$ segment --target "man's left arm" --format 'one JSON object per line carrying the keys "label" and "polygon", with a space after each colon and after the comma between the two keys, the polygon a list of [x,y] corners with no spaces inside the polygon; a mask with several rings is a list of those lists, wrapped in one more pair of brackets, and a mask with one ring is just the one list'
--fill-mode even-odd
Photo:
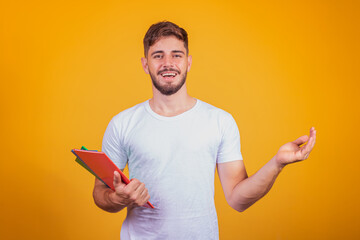
{"label": "man's left arm", "polygon": [[[218,163],[217,166],[219,176],[225,195],[227,201],[231,207],[240,212],[245,210],[266,194],[271,188],[282,169],[288,164],[300,161],[307,159],[314,146],[316,137],[316,130],[313,128],[310,129],[310,136],[303,136],[282,146],[274,157],[258,171],[250,177],[248,178],[243,161],[235,161],[224,163]],[[308,143],[302,146],[300,146],[306,142]]]}

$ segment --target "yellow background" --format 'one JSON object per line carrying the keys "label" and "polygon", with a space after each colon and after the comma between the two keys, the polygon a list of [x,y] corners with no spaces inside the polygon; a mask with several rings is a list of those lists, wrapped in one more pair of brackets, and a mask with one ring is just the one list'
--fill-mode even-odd
{"label": "yellow background", "polygon": [[103,212],[95,206],[92,199],[93,177],[75,163],[70,150],[84,145],[91,149],[100,149],[103,134],[110,119],[119,112],[151,97],[150,77],[143,72],[140,62],[143,52],[142,39],[150,24],[163,20],[173,21],[188,30],[193,64],[188,77],[188,88],[191,95],[230,112],[236,120],[241,134],[242,152],[247,170],[250,176],[275,155],[280,146],[308,133],[310,126],[315,126],[318,134],[316,146],[308,160],[288,166],[280,175],[269,194],[243,213],[239,213],[227,206],[218,178],[215,183],[215,196],[221,239],[360,239],[359,205],[360,201],[359,184],[359,93],[359,1],[88,1],[1,1],[0,6],[0,63],[1,145],[2,153],[0,163],[0,239],[118,239],[125,212],[114,214]]}

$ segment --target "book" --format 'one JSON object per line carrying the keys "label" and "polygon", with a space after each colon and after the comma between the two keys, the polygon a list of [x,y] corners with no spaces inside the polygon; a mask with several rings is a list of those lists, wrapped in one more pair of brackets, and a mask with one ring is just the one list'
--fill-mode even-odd
{"label": "book", "polygon": [[[110,188],[107,184],[92,171],[84,162],[77,157],[76,157],[75,161],[84,168],[98,179],[103,182],[106,186]],[[82,145],[81,150],[89,150],[83,146]],[[96,150],[91,150],[94,151],[98,151]]]}
{"label": "book", "polygon": [[[72,149],[71,152],[77,157],[76,161],[82,166],[86,169],[92,174],[100,180],[107,186],[115,192],[115,189],[113,183],[114,171],[119,172],[122,182],[126,184],[130,183],[130,180],[126,176],[112,161],[104,152],[88,150],[83,146],[82,150],[76,149]],[[149,201],[143,207],[154,208],[154,207]]]}

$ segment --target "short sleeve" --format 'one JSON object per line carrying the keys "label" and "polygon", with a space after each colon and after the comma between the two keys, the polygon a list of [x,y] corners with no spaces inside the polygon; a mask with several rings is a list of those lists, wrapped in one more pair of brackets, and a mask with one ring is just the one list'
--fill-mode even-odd
{"label": "short sleeve", "polygon": [[126,152],[120,140],[120,133],[119,128],[116,124],[115,119],[113,118],[108,125],[103,138],[102,145],[102,151],[113,161],[115,165],[121,169],[124,169],[128,160]]}
{"label": "short sleeve", "polygon": [[220,121],[222,132],[222,136],[218,151],[217,158],[217,163],[221,163],[233,161],[238,160],[243,160],[240,148],[240,134],[236,123],[234,119],[231,115],[227,113],[227,114],[221,122]]}

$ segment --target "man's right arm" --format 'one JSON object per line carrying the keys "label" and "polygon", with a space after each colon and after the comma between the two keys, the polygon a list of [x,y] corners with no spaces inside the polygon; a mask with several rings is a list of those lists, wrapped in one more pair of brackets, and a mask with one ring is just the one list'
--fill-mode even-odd
{"label": "man's right arm", "polygon": [[129,184],[125,184],[121,181],[121,177],[118,172],[114,172],[114,185],[115,191],[112,190],[105,185],[100,180],[96,179],[93,192],[93,196],[95,204],[100,208],[108,212],[114,213],[118,212],[126,207],[131,206],[143,206],[150,198],[148,191],[145,187],[145,184],[136,179],[132,179]]}

